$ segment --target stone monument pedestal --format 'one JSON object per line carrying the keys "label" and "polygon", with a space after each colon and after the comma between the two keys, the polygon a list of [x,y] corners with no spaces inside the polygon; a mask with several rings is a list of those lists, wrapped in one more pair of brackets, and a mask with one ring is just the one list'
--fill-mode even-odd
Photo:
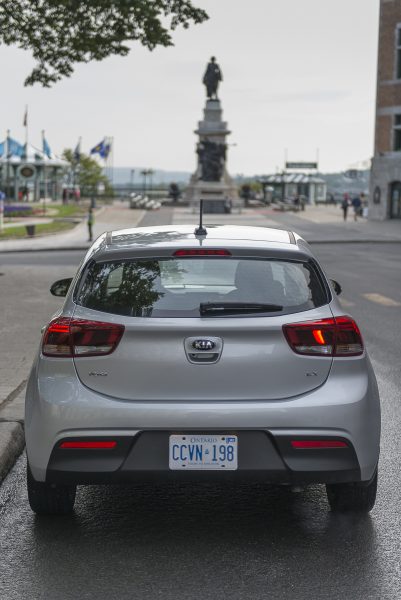
{"label": "stone monument pedestal", "polygon": [[222,120],[222,112],[220,100],[207,100],[204,112],[204,119],[199,122],[198,128],[195,132],[199,137],[197,148],[198,163],[196,171],[192,176],[186,192],[186,198],[191,207],[196,207],[200,200],[204,200],[203,208],[205,213],[229,213],[233,207],[240,205],[237,189],[226,168],[227,152],[226,138],[231,133],[228,129],[227,123]]}

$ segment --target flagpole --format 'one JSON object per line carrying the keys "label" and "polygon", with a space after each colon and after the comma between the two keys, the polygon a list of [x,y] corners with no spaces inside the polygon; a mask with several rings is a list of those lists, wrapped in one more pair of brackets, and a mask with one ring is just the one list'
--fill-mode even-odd
{"label": "flagpole", "polygon": [[47,187],[46,170],[46,166],[45,162],[47,157],[47,155],[44,150],[45,146],[45,130],[42,130],[42,144],[43,166],[43,212],[45,215],[46,211],[46,207]]}
{"label": "flagpole", "polygon": [[28,105],[26,105],[25,110],[25,116],[24,120],[25,130],[25,143],[26,151],[25,149],[26,156],[27,158],[28,152],[28,141],[29,137],[28,126]]}
{"label": "flagpole", "polygon": [[9,144],[10,132],[9,128],[6,132],[6,142],[7,152],[6,156],[7,160],[6,179],[6,184],[7,190],[6,192],[7,200],[9,200],[9,195],[10,175],[10,151],[9,147],[10,143]]}
{"label": "flagpole", "polygon": [[82,138],[83,137],[79,136],[78,143],[78,151],[79,155],[78,160],[74,160],[73,171],[73,179],[72,186],[73,184],[74,197],[75,195],[76,179],[76,175],[78,164],[79,166],[81,152],[82,142]]}
{"label": "flagpole", "polygon": [[107,156],[105,160],[106,171],[106,175],[110,183],[112,187],[113,185],[113,175],[114,177],[113,168],[113,158],[114,160],[113,154],[114,138],[110,136],[106,136],[108,137],[105,137],[105,147],[109,146],[109,150]]}

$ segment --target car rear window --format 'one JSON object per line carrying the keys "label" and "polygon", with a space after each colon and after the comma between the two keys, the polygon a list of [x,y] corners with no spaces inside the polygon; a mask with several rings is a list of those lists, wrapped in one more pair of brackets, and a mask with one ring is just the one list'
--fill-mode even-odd
{"label": "car rear window", "polygon": [[[129,260],[106,262],[92,262],[88,267],[75,296],[76,304],[95,310],[120,315],[139,317],[200,317],[200,303],[259,303],[277,305],[281,310],[265,313],[269,315],[294,313],[312,309],[327,303],[327,295],[320,276],[312,262],[237,258],[198,258]],[[266,316],[262,310],[257,316]]]}

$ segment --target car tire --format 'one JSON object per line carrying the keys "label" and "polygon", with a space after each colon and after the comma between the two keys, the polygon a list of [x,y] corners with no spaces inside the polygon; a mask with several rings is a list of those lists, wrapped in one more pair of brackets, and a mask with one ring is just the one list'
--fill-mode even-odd
{"label": "car tire", "polygon": [[378,476],[377,469],[375,474],[369,482],[360,482],[337,484],[327,484],[326,488],[328,500],[330,507],[333,512],[370,512],[374,507],[376,499]]}
{"label": "car tire", "polygon": [[29,503],[33,511],[39,515],[64,515],[72,513],[74,507],[76,492],[76,486],[70,485],[64,485],[48,484],[44,482],[38,482],[34,479],[28,464],[27,469],[27,486]]}

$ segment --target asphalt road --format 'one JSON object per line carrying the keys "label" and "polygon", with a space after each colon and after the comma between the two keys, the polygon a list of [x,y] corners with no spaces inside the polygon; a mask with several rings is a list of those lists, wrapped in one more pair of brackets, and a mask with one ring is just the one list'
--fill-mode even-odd
{"label": "asphalt road", "polygon": [[[401,453],[400,361],[401,357],[401,245],[391,244],[375,245],[340,244],[313,246],[328,274],[343,285],[344,312],[350,312],[360,323],[377,374],[383,402],[383,433],[378,502],[370,517],[334,516],[329,512],[323,487],[315,486],[301,493],[284,488],[257,485],[220,487],[200,485],[79,488],[75,515],[65,518],[36,518],[28,507],[24,483],[25,457],[21,458],[0,488],[0,598],[7,600],[72,599],[209,599],[351,599],[393,600],[401,596],[401,470],[399,465]],[[82,254],[76,252],[0,256],[0,269],[12,285],[19,285],[23,297],[31,293],[30,301],[39,315],[51,307],[43,290],[57,272],[60,277],[72,271]],[[37,327],[30,315],[22,312],[18,301],[8,308],[9,319],[15,319],[14,353],[18,352],[18,332],[27,331],[34,339]]]}

